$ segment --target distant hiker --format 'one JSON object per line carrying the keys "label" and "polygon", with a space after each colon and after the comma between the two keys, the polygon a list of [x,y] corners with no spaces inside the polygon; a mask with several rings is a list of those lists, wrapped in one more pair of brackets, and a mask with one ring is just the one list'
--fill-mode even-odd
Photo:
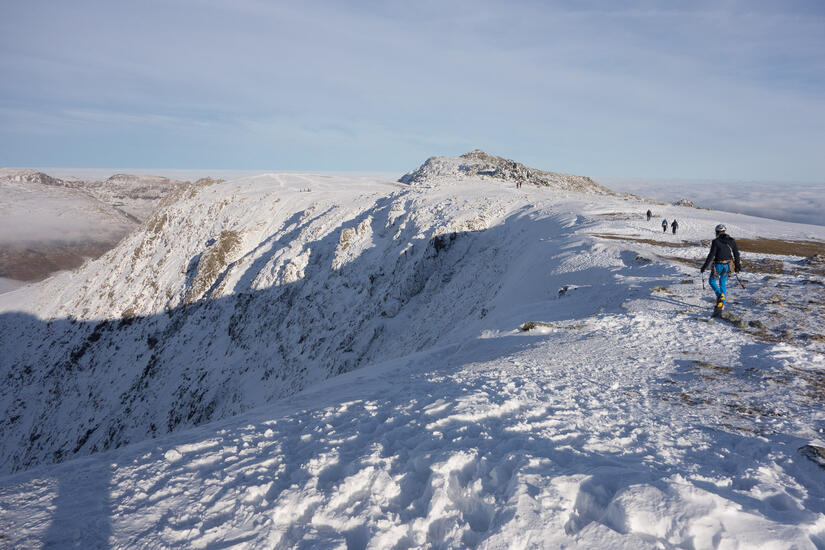
{"label": "distant hiker", "polygon": [[709,279],[710,285],[716,293],[716,308],[719,312],[724,309],[727,291],[726,284],[732,265],[736,273],[740,272],[741,268],[740,256],[737,245],[734,239],[727,235],[725,225],[720,224],[715,227],[716,238],[712,242],[708,256],[699,271],[703,273],[712,262],[713,265]]}
{"label": "distant hiker", "polygon": [[675,236],[679,223],[675,220],[675,218],[671,224],[672,232]]}
{"label": "distant hiker", "polygon": [[668,228],[668,223],[667,219],[663,219],[662,223],[663,231],[664,232],[666,233]]}
{"label": "distant hiker", "polygon": [[646,214],[647,218],[647,221],[650,221],[652,216],[652,211],[649,209],[648,209]]}

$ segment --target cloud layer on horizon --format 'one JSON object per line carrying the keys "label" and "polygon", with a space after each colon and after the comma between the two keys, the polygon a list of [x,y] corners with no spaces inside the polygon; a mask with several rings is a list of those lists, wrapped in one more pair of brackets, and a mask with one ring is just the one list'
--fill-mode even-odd
{"label": "cloud layer on horizon", "polygon": [[616,191],[631,193],[644,197],[671,203],[683,199],[688,199],[700,207],[798,223],[825,225],[825,185],[778,182],[756,182],[701,180],[641,180],[610,178],[603,178],[598,181]]}

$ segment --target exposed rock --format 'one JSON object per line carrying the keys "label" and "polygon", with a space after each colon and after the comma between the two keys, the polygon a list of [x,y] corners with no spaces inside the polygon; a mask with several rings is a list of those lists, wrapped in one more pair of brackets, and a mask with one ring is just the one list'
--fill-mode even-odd
{"label": "exposed rock", "polygon": [[195,275],[184,303],[190,304],[201,298],[216,282],[220,274],[226,267],[229,262],[229,257],[234,253],[240,242],[238,231],[223,230],[220,235],[200,257],[197,266]]}
{"label": "exposed rock", "polygon": [[539,321],[534,322],[526,322],[522,324],[519,328],[520,330],[525,332],[530,331],[536,328],[542,327],[547,328],[552,328],[554,325],[551,323]]}
{"label": "exposed rock", "polygon": [[825,255],[817,253],[803,260],[802,262],[807,265],[820,266],[825,265]]}
{"label": "exposed rock", "polygon": [[566,295],[580,287],[576,285],[563,285],[558,291],[558,296],[561,297]]}
{"label": "exposed rock", "polygon": [[149,217],[164,197],[187,186],[188,182],[173,180],[165,177],[148,175],[117,174],[104,181],[94,181],[82,182],[76,185],[103,202],[114,206],[131,217],[136,221],[140,222]]}
{"label": "exposed rock", "polygon": [[727,310],[723,310],[716,316],[733,324],[737,328],[748,328],[748,323],[744,321],[741,317]]}
{"label": "exposed rock", "polygon": [[476,149],[457,158],[451,157],[431,157],[417,169],[402,176],[399,181],[410,185],[432,183],[444,178],[461,180],[470,177],[478,177],[496,179],[504,181],[565,190],[603,194],[616,194],[587,177],[551,172],[534,169],[512,160],[488,154],[483,151]]}
{"label": "exposed rock", "polygon": [[34,183],[53,186],[68,186],[65,181],[48,175],[39,171],[30,169],[18,170],[0,168],[0,179],[20,183]]}
{"label": "exposed rock", "polygon": [[684,198],[681,199],[673,203],[674,206],[680,206],[693,208],[697,208],[697,205],[693,202],[688,199]]}
{"label": "exposed rock", "polygon": [[825,448],[809,444],[798,449],[801,454],[821,467],[821,468],[825,469]]}

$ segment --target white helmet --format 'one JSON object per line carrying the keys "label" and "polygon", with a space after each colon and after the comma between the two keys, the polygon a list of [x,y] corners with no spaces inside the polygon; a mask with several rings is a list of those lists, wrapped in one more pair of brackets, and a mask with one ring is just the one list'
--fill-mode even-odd
{"label": "white helmet", "polygon": [[725,233],[726,231],[726,226],[723,224],[719,224],[715,227],[715,231],[717,235],[721,233]]}

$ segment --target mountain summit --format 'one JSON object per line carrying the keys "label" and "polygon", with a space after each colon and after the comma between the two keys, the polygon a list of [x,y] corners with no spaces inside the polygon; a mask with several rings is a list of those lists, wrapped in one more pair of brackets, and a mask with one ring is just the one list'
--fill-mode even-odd
{"label": "mountain summit", "polygon": [[551,188],[569,191],[587,192],[610,195],[615,194],[605,187],[600,185],[588,177],[545,171],[531,168],[513,160],[488,154],[478,148],[459,157],[430,157],[419,167],[401,177],[399,182],[409,184],[430,184],[450,180],[463,180],[469,178],[484,178]]}

